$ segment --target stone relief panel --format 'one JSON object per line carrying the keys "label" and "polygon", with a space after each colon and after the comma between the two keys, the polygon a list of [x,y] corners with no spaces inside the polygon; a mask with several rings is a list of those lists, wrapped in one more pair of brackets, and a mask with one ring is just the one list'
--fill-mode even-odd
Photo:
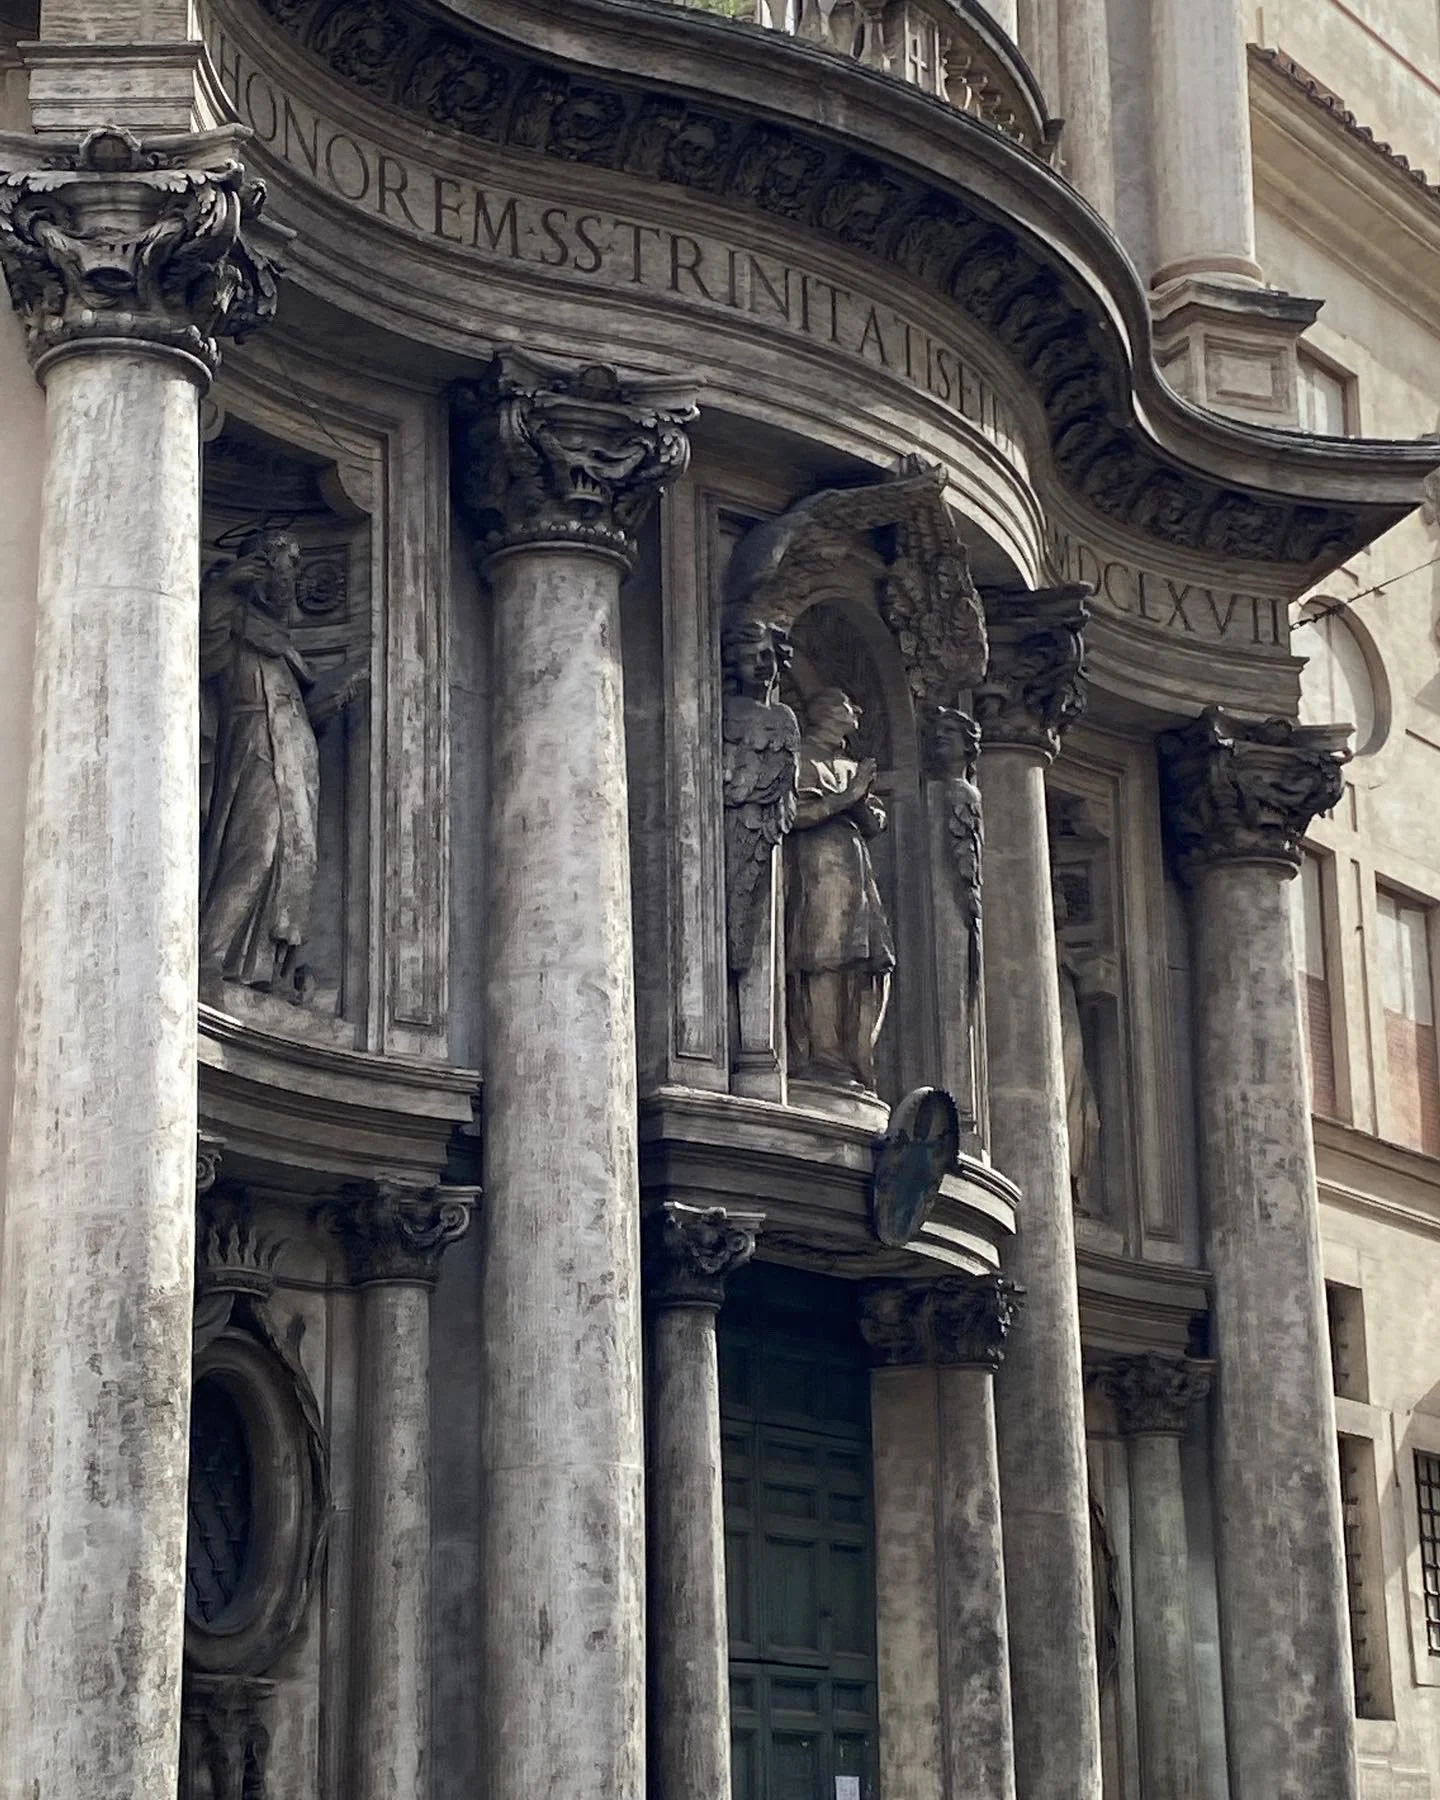
{"label": "stone relief panel", "polygon": [[1181,1260],[1185,1236],[1177,1120],[1179,1108],[1164,932],[1142,929],[1144,922],[1164,918],[1167,900],[1148,752],[1089,728],[1073,732],[1046,781],[1067,1100],[1071,1182],[1079,1246],[1095,1251]]}

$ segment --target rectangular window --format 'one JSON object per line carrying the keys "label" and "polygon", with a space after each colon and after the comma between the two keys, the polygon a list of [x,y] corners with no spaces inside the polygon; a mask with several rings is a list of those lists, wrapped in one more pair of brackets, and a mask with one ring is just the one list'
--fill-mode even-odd
{"label": "rectangular window", "polygon": [[1415,1453],[1415,1474],[1418,1502],[1420,1547],[1424,1594],[1426,1635],[1429,1654],[1440,1658],[1440,1455],[1424,1451]]}
{"label": "rectangular window", "polygon": [[1354,429],[1353,379],[1302,349],[1298,356],[1298,381],[1299,423],[1301,429],[1317,435],[1337,437],[1352,436]]}
{"label": "rectangular window", "polygon": [[1397,1141],[1433,1155],[1440,1155],[1440,1063],[1437,1058],[1432,969],[1429,948],[1429,910],[1382,889],[1378,896],[1381,973],[1388,1064],[1389,1134]]}
{"label": "rectangular window", "polygon": [[1362,1289],[1326,1280],[1325,1287],[1334,1394],[1339,1397],[1364,1403],[1369,1401],[1368,1370],[1364,1328],[1363,1299]]}
{"label": "rectangular window", "polygon": [[1374,1446],[1368,1438],[1341,1434],[1338,1443],[1347,1591],[1357,1718],[1381,1719],[1394,1717],[1385,1611]]}
{"label": "rectangular window", "polygon": [[1338,1104],[1331,995],[1326,958],[1326,913],[1323,890],[1321,859],[1308,851],[1303,856],[1300,873],[1291,888],[1301,1005],[1312,1111],[1332,1117],[1338,1115]]}

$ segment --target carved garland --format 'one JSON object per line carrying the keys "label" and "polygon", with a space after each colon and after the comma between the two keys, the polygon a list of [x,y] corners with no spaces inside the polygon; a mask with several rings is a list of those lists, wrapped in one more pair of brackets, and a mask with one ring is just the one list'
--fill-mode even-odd
{"label": "carved garland", "polygon": [[[352,0],[261,0],[267,12],[343,80],[385,103],[424,114],[429,123],[495,144],[700,191],[815,229],[879,258],[952,299],[1013,357],[1044,401],[1055,462],[1063,478],[1101,514],[1171,545],[1255,561],[1305,565],[1355,542],[1363,522],[1355,510],[1279,501],[1166,466],[1128,422],[1124,356],[1091,300],[1061,278],[1006,220],[822,136],[614,81],[602,75],[566,73],[493,38],[461,35],[428,8]],[[955,131],[988,129],[955,114]]]}

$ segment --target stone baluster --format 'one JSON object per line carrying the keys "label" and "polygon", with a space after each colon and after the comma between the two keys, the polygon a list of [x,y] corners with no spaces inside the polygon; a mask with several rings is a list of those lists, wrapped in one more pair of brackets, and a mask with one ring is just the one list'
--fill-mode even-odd
{"label": "stone baluster", "polygon": [[344,1252],[351,1282],[360,1290],[359,1415],[356,1454],[356,1569],[352,1626],[352,1679],[349,1794],[356,1800],[426,1800],[429,1790],[431,1659],[430,1622],[430,1308],[444,1250],[467,1231],[476,1190],[453,1188],[424,1189],[377,1181],[346,1187],[327,1219]]}
{"label": "stone baluster", "polygon": [[483,1345],[480,1373],[487,1781],[492,1800],[532,1800],[536,1794],[592,1794],[638,1800],[644,1788],[644,1555],[640,1271],[632,923],[619,598],[641,517],[664,483],[686,467],[693,399],[672,386],[621,386],[612,371],[592,367],[566,374],[508,352],[455,394],[455,490],[490,591],[494,630],[488,854]]}
{"label": "stone baluster", "polygon": [[882,1788],[910,1792],[921,1769],[926,1790],[950,1800],[1015,1800],[1015,1781],[994,1387],[1021,1295],[1012,1282],[996,1277],[949,1277],[929,1284],[875,1283],[865,1294],[860,1325],[873,1354],[872,1405],[876,1494]]}
{"label": "stone baluster", "polygon": [[648,1384],[649,1666],[651,1793],[655,1800],[688,1800],[701,1795],[726,1800],[731,1791],[729,1680],[716,1318],[729,1275],[751,1259],[763,1214],[698,1209],[670,1202],[647,1221],[646,1300],[650,1319]]}
{"label": "stone baluster", "polygon": [[1302,832],[1341,797],[1346,727],[1299,727],[1289,721],[1243,722],[1213,708],[1183,729],[1161,735],[1162,795],[1172,856],[1191,898],[1197,1136],[1209,1266],[1214,1276],[1213,1339],[1217,1362],[1214,1443],[1220,1623],[1232,1800],[1356,1800],[1354,1709],[1338,1469],[1319,1238],[1319,1214],[1287,882],[1298,871]]}
{"label": "stone baluster", "polygon": [[1130,1539],[1134,1661],[1138,1705],[1142,1792],[1169,1800],[1202,1800],[1207,1791],[1201,1753],[1198,1682],[1190,1604],[1190,1573],[1180,1448],[1193,1408],[1209,1394],[1209,1371],[1182,1359],[1154,1353],[1108,1355],[1094,1364],[1095,1381],[1112,1402],[1120,1432],[1128,1441],[1130,1484]]}
{"label": "stone baluster", "polygon": [[1098,1691],[1074,1229],[1044,775],[1067,725],[1083,711],[1084,588],[1068,587],[1032,594],[1013,592],[987,595],[991,663],[975,701],[982,730],[980,781],[987,827],[984,983],[992,1155],[1023,1193],[1018,1236],[1008,1259],[1011,1272],[1028,1293],[1029,1323],[1015,1343],[998,1397],[1017,1788],[1021,1800],[1099,1800],[1101,1779]]}
{"label": "stone baluster", "polygon": [[218,339],[258,324],[274,309],[274,270],[254,247],[261,193],[243,179],[234,130],[147,144],[110,127],[76,141],[0,138],[0,262],[46,397],[47,420],[17,1006],[17,1062],[4,1223],[0,1408],[6,1421],[0,1478],[0,1793],[85,1800],[176,1792],[181,1691],[196,1164],[196,908],[199,828],[198,757],[199,401],[218,362]]}

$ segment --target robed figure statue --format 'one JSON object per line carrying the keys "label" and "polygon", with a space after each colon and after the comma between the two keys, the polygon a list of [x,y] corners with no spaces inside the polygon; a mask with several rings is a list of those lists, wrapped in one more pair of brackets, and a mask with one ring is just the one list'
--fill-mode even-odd
{"label": "robed figure statue", "polygon": [[290,628],[300,559],[299,545],[288,534],[256,531],[243,538],[236,552],[206,569],[201,590],[201,801],[200,958],[202,977],[220,976],[258,988],[297,991],[297,953],[307,937],[316,876],[320,775],[316,727],[348,705],[365,684],[364,673],[346,667],[318,680],[294,643]]}
{"label": "robed figure statue", "polygon": [[884,1018],[895,957],[894,942],[871,864],[869,841],[887,827],[886,809],[873,791],[876,771],[873,759],[857,760],[847,748],[861,721],[860,710],[843,690],[828,687],[809,698],[801,747],[795,824],[786,842],[786,923],[787,1013],[793,1078],[870,1093],[875,1092],[874,1049]]}

